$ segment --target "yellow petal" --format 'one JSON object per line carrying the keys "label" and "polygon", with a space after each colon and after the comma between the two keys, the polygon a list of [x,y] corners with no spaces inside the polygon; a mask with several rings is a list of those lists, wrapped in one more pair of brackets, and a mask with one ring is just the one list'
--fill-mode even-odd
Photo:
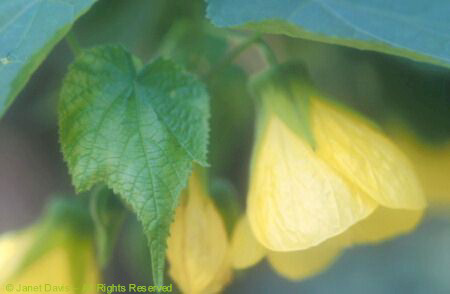
{"label": "yellow petal", "polygon": [[247,217],[243,216],[238,222],[234,230],[232,239],[231,244],[231,257],[233,268],[238,269],[242,269],[250,267],[256,264],[263,259],[266,254],[267,250],[256,240],[251,230]]}
{"label": "yellow petal", "polygon": [[269,264],[274,268],[277,273],[286,278],[292,280],[301,280],[317,274],[328,268],[336,259],[340,254],[344,245],[339,237],[334,237],[316,246],[306,250],[291,252],[277,252],[271,251],[268,255]]}
{"label": "yellow petal", "polygon": [[321,160],[307,143],[290,129],[275,114],[268,114],[267,120],[260,131],[260,135],[253,154],[250,183],[248,198],[247,213],[252,230],[257,240],[267,248],[276,251],[293,251],[305,249],[316,245],[340,233],[372,212],[376,205],[370,198],[351,190],[344,180],[338,175]]}
{"label": "yellow petal", "polygon": [[177,209],[174,222],[171,227],[171,235],[168,241],[168,248],[167,255],[170,265],[170,274],[181,290],[185,293],[206,293],[212,289],[219,291],[229,280],[231,273],[231,268],[229,254],[229,249],[225,226],[220,215],[210,197],[207,195],[203,185],[198,175],[194,173],[189,182],[188,190],[179,208]]}
{"label": "yellow petal", "polygon": [[0,237],[0,268],[2,269],[0,272],[0,283],[4,281],[9,277],[17,270],[21,263],[23,257],[31,246],[34,239],[35,233],[34,229],[29,229],[19,232],[13,232],[5,234]]}
{"label": "yellow petal", "polygon": [[[35,234],[34,230],[26,230],[22,232],[9,234],[0,239],[0,266],[2,266],[2,274],[0,280],[0,289],[5,289],[5,284],[13,284],[16,290],[22,285],[63,285],[69,287],[63,293],[76,293],[74,286],[73,260],[71,260],[69,251],[71,247],[66,244],[60,244],[50,249],[22,271],[16,274],[9,270],[10,265],[16,269],[33,241]],[[92,244],[89,241],[85,240],[76,244],[77,248],[77,265],[83,266],[83,275],[80,279],[81,284],[94,287],[99,281],[99,274],[97,265],[94,257]],[[13,262],[5,265],[4,261]],[[52,289],[51,292],[58,292],[58,290]],[[10,274],[5,276],[5,272]],[[18,292],[28,292],[23,290]],[[17,250],[9,250],[15,248]]]}
{"label": "yellow petal", "polygon": [[383,206],[401,209],[419,209],[425,207],[425,200],[418,180],[409,161],[403,153],[380,132],[365,120],[348,110],[317,98],[312,100],[311,108],[313,131],[317,145],[317,154],[335,170],[349,181],[356,185]]}
{"label": "yellow petal", "polygon": [[412,135],[403,130],[401,131],[396,131],[393,137],[395,142],[400,148],[410,159],[414,167],[423,186],[427,199],[433,204],[450,204],[450,178],[449,174],[450,168],[450,142],[445,143],[437,146],[428,145],[421,142]]}
{"label": "yellow petal", "polygon": [[420,221],[423,214],[423,210],[411,210],[391,209],[383,207],[379,207],[368,217],[351,228],[350,229],[347,234],[351,235],[352,242],[356,244],[361,243],[375,243],[403,234],[407,233],[415,229],[417,225]]}
{"label": "yellow petal", "polygon": [[232,278],[232,274],[233,274],[231,269],[229,260],[225,261],[227,262],[223,262],[217,273],[212,281],[208,286],[202,293],[208,294],[211,293],[220,293],[225,285],[226,285],[230,282]]}

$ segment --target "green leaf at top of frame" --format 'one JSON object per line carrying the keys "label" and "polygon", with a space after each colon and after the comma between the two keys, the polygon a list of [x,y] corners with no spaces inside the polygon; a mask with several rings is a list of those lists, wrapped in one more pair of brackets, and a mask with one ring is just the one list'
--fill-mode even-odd
{"label": "green leaf at top of frame", "polygon": [[0,117],[3,115],[27,82],[32,74],[55,46],[65,35],[70,29],[75,20],[90,8],[97,0],[0,0]]}
{"label": "green leaf at top of frame", "polygon": [[208,0],[208,16],[215,25],[222,27],[236,27],[252,29],[262,32],[280,34],[363,49],[379,51],[385,53],[406,57],[443,66],[450,67],[450,1],[446,0],[399,0],[395,1],[381,0]]}
{"label": "green leaf at top of frame", "polygon": [[107,185],[129,205],[140,221],[147,236],[152,257],[152,270],[155,284],[161,285],[163,281],[166,241],[174,211],[178,204],[181,190],[185,187],[192,168],[192,161],[205,165],[208,139],[209,98],[203,84],[170,60],[158,59],[139,69],[133,56],[120,47],[106,46],[83,51],[71,66],[62,88],[59,109],[60,139],[65,160],[67,161],[74,185],[79,192],[88,190],[96,183],[101,182]]}

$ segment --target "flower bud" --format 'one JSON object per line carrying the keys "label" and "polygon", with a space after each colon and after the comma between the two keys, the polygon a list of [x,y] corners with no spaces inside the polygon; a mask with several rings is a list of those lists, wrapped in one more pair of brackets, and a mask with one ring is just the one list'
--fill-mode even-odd
{"label": "flower bud", "polygon": [[199,174],[195,171],[189,181],[188,189],[183,193],[180,206],[176,210],[175,219],[171,227],[171,234],[168,241],[167,255],[170,265],[170,275],[184,293],[217,293],[228,283],[231,277],[231,269],[226,229],[223,221],[211,198],[207,193],[206,188]]}
{"label": "flower bud", "polygon": [[[270,73],[257,84],[261,106],[258,124],[258,131],[252,159],[247,211],[252,231],[259,242],[272,251],[294,251],[308,249],[346,231],[351,227],[374,214],[379,209],[393,209],[399,212],[406,210],[420,211],[426,206],[422,191],[412,167],[406,156],[375,127],[363,118],[348,110],[324,99],[307,82],[297,77],[291,66],[288,71],[281,68]],[[379,240],[392,235],[392,231],[384,233],[374,230],[374,239]],[[387,228],[391,225],[383,220],[380,224]],[[399,233],[404,232],[405,226],[399,226]]]}

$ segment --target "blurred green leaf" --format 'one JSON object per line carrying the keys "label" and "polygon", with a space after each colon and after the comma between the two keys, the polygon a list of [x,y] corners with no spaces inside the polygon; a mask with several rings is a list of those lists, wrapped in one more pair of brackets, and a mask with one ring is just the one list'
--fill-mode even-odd
{"label": "blurred green leaf", "polygon": [[384,92],[382,102],[384,103],[382,120],[389,125],[394,121],[401,121],[409,126],[420,138],[429,143],[434,144],[439,144],[444,143],[450,139],[450,72],[441,68],[425,65],[414,67],[401,63],[390,60],[381,59],[380,61],[374,63]]}
{"label": "blurred green leaf", "polygon": [[230,238],[234,227],[238,219],[241,214],[241,211],[237,196],[238,193],[234,186],[228,181],[224,179],[214,179],[211,184],[210,193],[225,223],[228,235]]}
{"label": "blurred green leaf", "polygon": [[[120,239],[121,254],[125,257],[120,261],[126,268],[129,275],[133,277],[134,282],[139,283],[141,280],[143,284],[148,282],[151,271],[150,267],[151,259],[147,245],[147,239],[143,232],[140,224],[136,217],[130,214],[127,218],[124,224],[124,230],[123,228],[124,237]],[[133,244],[133,250],[127,250],[128,244]]]}
{"label": "blurred green leaf", "polygon": [[179,21],[173,25],[165,37],[162,45],[160,49],[162,55],[170,58],[183,65],[190,70],[203,73],[210,69],[214,64],[218,63],[225,54],[228,48],[228,44],[223,31],[213,28],[210,24],[202,22],[194,22],[188,19],[184,19]]}
{"label": "blurred green leaf", "polygon": [[102,187],[94,192],[91,197],[90,208],[91,214],[94,224],[96,234],[95,236],[100,264],[102,267],[106,267],[112,254],[120,229],[126,215],[126,211],[120,200],[110,190],[105,187]]}
{"label": "blurred green leaf", "polygon": [[388,1],[382,0],[371,1],[361,0],[317,0],[313,1],[303,0],[208,0],[208,15],[215,25],[222,27],[236,27],[250,29],[268,33],[283,34],[290,36],[364,49],[373,50],[406,57],[413,59],[450,67],[450,1],[444,0],[423,1],[417,0]]}
{"label": "blurred green leaf", "polygon": [[249,157],[252,144],[252,135],[254,115],[253,102],[248,91],[248,76],[242,69],[233,65],[226,68],[219,74],[212,77],[209,81],[208,85],[212,97],[211,104],[211,121],[210,158],[212,174],[222,176],[231,177],[240,183],[244,175],[242,169]]}
{"label": "blurred green leaf", "polygon": [[31,75],[50,52],[55,45],[61,40],[70,29],[75,20],[90,8],[97,0],[62,0],[58,1],[46,0],[0,0],[0,117],[1,117],[27,82]]}
{"label": "blurred green leaf", "polygon": [[174,211],[178,204],[180,192],[186,185],[192,166],[192,161],[205,165],[208,139],[209,102],[205,87],[194,76],[187,73],[174,63],[168,60],[158,59],[137,71],[131,55],[120,47],[107,46],[84,51],[71,67],[63,85],[59,110],[60,134],[62,149],[75,185],[78,191],[89,190],[96,182],[103,182],[128,203],[141,222],[148,238],[152,259],[153,276],[156,284],[162,285],[165,258],[166,240]]}
{"label": "blurred green leaf", "polygon": [[[30,246],[20,261],[18,268],[14,275],[19,276],[35,262],[48,252],[56,247],[61,245],[67,248],[69,254],[75,256],[80,256],[80,254],[84,254],[83,249],[78,245],[87,241],[90,242],[93,234],[92,227],[92,221],[87,210],[87,203],[82,198],[68,197],[55,197],[48,205],[42,216],[32,227],[28,232],[33,235]],[[76,286],[81,287],[84,275],[80,274],[85,269],[84,259],[71,259],[71,266],[73,266],[72,277]]]}

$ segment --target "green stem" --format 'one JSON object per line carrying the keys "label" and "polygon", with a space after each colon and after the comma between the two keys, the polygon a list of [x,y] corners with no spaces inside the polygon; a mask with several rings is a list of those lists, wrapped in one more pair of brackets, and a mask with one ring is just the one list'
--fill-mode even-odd
{"label": "green stem", "polygon": [[79,56],[81,52],[82,49],[74,33],[73,32],[69,32],[66,36],[66,41],[71,51],[75,57]]}
{"label": "green stem", "polygon": [[230,51],[228,54],[207,73],[207,78],[209,78],[224,70],[228,65],[232,63],[234,59],[235,59],[246,50],[252,46],[257,44],[265,59],[269,65],[273,66],[277,64],[277,60],[275,54],[267,43],[261,38],[261,34],[256,34],[249,37]]}
{"label": "green stem", "polygon": [[270,66],[275,66],[278,64],[276,56],[274,52],[268,44],[261,38],[259,38],[258,41],[259,48],[264,56],[265,58],[265,59]]}

